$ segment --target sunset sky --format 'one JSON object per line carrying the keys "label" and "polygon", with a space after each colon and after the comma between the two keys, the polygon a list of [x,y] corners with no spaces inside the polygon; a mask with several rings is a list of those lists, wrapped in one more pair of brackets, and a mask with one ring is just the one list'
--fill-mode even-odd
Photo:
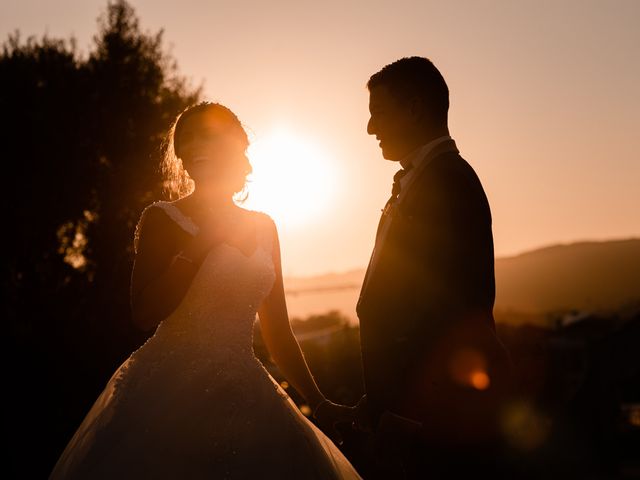
{"label": "sunset sky", "polygon": [[[165,30],[165,44],[177,60],[181,73],[204,87],[204,99],[222,102],[236,112],[253,137],[252,157],[256,173],[248,207],[272,213],[280,229],[284,275],[308,275],[366,267],[380,211],[388,196],[396,164],[383,160],[375,139],[366,134],[368,111],[367,79],[384,65],[406,55],[428,56],[442,72],[451,90],[450,130],[464,158],[474,167],[485,187],[493,212],[496,256],[506,256],[553,243],[640,236],[640,1],[426,1],[350,2],[343,0],[305,1],[173,1],[131,0],[145,31]],[[96,17],[105,10],[106,0],[0,0],[0,38],[18,29],[26,36],[76,37],[81,51],[87,53],[96,30]]]}

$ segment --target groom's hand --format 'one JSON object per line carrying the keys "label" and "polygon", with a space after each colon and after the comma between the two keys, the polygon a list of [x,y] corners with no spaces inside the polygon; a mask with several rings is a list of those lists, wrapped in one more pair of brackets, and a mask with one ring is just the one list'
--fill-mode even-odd
{"label": "groom's hand", "polygon": [[334,403],[327,400],[320,404],[316,409],[314,416],[322,430],[326,432],[336,444],[341,445],[343,444],[343,439],[341,434],[336,427],[337,424],[344,423],[349,423],[355,421],[355,407],[351,407]]}
{"label": "groom's hand", "polygon": [[365,393],[359,401],[354,408],[355,412],[354,418],[352,424],[353,428],[359,431],[367,433],[373,433],[373,427],[367,401],[367,396]]}

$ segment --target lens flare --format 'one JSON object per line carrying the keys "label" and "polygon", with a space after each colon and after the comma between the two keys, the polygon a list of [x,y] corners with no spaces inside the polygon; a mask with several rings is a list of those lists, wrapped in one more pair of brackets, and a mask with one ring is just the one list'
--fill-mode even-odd
{"label": "lens flare", "polygon": [[469,348],[464,348],[456,351],[452,356],[449,365],[450,374],[453,380],[460,385],[474,388],[478,390],[486,390],[490,385],[490,378],[487,369],[487,363],[483,354],[477,350]]}
{"label": "lens flare", "polygon": [[534,407],[531,403],[524,401],[516,401],[506,407],[502,413],[501,418],[501,422],[503,433],[510,444],[514,447],[522,451],[531,451],[539,447],[545,442],[549,435],[551,428],[551,421],[549,417]]}

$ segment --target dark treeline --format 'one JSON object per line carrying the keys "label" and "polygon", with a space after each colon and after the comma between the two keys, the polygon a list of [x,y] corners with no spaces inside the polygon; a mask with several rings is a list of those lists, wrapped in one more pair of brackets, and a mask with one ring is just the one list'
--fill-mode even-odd
{"label": "dark treeline", "polygon": [[162,197],[162,183],[158,165],[162,138],[177,112],[199,99],[200,92],[179,75],[174,60],[164,51],[162,32],[152,34],[142,31],[134,11],[125,1],[110,3],[98,21],[98,30],[89,52],[81,55],[73,40],[23,38],[16,32],[3,43],[0,55],[0,109],[6,201],[4,205],[5,263],[2,273],[3,292],[2,315],[7,343],[9,385],[5,385],[10,429],[2,429],[8,441],[9,472],[19,478],[44,477],[115,367],[146,338],[130,322],[128,287],[133,257],[132,242],[136,222],[145,204]]}

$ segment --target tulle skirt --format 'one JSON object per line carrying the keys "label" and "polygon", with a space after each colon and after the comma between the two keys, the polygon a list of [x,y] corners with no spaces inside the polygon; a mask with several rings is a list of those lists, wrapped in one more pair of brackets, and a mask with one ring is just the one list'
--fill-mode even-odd
{"label": "tulle skirt", "polygon": [[251,356],[242,361],[211,368],[198,365],[186,369],[184,362],[173,362],[170,357],[159,364],[147,365],[140,361],[131,369],[132,358],[128,359],[111,378],[60,457],[51,475],[50,479],[201,478],[219,479],[268,478],[301,479],[358,479],[359,475],[333,442],[303,415],[292,400],[255,357]]}

